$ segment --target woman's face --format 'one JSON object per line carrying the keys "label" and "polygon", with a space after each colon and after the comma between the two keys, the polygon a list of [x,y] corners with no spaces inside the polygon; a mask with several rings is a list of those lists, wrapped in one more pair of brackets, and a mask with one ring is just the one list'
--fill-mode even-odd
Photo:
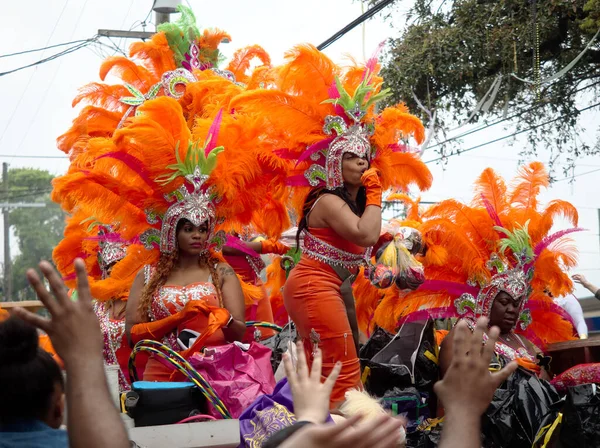
{"label": "woman's face", "polygon": [[360,157],[351,153],[345,153],[342,157],[342,174],[344,183],[350,186],[357,187],[362,186],[361,178],[363,173],[369,168],[369,163],[366,157]]}
{"label": "woman's face", "polygon": [[206,244],[208,237],[208,223],[204,222],[199,226],[194,226],[189,220],[182,220],[182,224],[178,224],[177,239],[178,247],[180,251],[191,255],[200,255],[206,248]]}
{"label": "woman's face", "polygon": [[513,299],[508,293],[501,291],[503,292],[498,293],[494,300],[490,314],[490,326],[498,326],[502,334],[510,332],[516,325],[519,315],[519,310],[521,303],[521,299]]}

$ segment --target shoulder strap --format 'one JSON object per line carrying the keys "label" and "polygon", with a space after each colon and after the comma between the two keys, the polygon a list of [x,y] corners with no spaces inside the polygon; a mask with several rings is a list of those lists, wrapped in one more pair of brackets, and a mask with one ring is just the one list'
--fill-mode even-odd
{"label": "shoulder strap", "polygon": [[314,209],[318,202],[323,198],[325,194],[323,194],[317,198],[306,215],[306,222],[308,227],[308,223],[309,217],[311,213]]}
{"label": "shoulder strap", "polygon": [[145,265],[143,269],[144,269],[144,284],[147,285],[154,271],[153,267],[150,265]]}

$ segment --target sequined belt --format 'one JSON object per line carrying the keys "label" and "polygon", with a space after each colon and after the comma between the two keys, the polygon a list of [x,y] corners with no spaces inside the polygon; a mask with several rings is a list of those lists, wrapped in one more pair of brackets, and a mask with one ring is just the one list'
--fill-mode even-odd
{"label": "sequined belt", "polygon": [[370,252],[370,248],[365,251],[365,254],[357,254],[344,251],[314,236],[307,231],[303,231],[303,237],[302,250],[304,255],[322,262],[332,265],[341,266],[348,269],[353,268],[360,267],[366,264],[366,260]]}

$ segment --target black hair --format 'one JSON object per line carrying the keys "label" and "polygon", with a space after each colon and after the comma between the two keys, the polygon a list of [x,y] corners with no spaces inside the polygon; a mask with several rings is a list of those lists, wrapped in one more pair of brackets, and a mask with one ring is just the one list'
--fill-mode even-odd
{"label": "black hair", "polygon": [[364,187],[360,187],[358,191],[356,201],[352,200],[351,196],[345,187],[342,186],[332,190],[328,190],[323,187],[312,189],[305,200],[302,212],[302,216],[298,225],[298,229],[296,237],[296,242],[298,249],[300,246],[299,242],[302,231],[308,228],[307,216],[318,198],[324,194],[332,194],[341,198],[349,207],[354,214],[360,217],[364,213],[366,206],[366,190]]}
{"label": "black hair", "polygon": [[57,382],[64,391],[64,383],[60,368],[51,355],[39,347],[37,329],[14,316],[0,323],[0,425],[14,421],[31,419],[44,420],[50,410],[55,387]]}

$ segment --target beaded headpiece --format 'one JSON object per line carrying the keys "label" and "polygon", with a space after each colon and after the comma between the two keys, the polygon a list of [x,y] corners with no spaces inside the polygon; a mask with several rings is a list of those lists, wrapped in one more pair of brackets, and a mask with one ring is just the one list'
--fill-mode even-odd
{"label": "beaded headpiece", "polygon": [[151,248],[158,243],[160,252],[170,254],[177,251],[177,225],[182,219],[186,219],[196,226],[206,223],[208,227],[208,236],[205,250],[211,245],[222,246],[222,234],[215,235],[214,231],[217,220],[217,214],[215,204],[217,198],[212,188],[206,185],[209,176],[216,164],[218,154],[225,150],[222,146],[217,147],[216,143],[222,118],[222,110],[217,115],[208,133],[207,139],[201,148],[196,142],[190,142],[185,160],[181,160],[178,149],[176,153],[177,163],[169,166],[171,173],[162,175],[155,180],[165,186],[179,177],[184,177],[184,183],[176,190],[163,196],[168,203],[172,203],[161,218],[151,210],[147,210],[147,219],[150,224],[161,224],[160,232],[154,228],[147,230],[140,238],[142,242],[147,248]]}
{"label": "beaded headpiece", "polygon": [[[480,317],[490,317],[492,306],[499,293],[505,292],[515,301],[519,302],[518,321],[515,325],[519,325],[521,330],[525,330],[531,322],[531,314],[525,306],[532,291],[530,284],[533,274],[532,269],[533,253],[527,228],[529,223],[511,232],[500,227],[494,227],[497,231],[507,236],[499,240],[500,255],[496,252],[492,253],[487,265],[492,275],[491,279],[487,285],[483,284],[476,298],[470,293],[463,293],[454,303],[458,314],[474,322]],[[502,257],[507,249],[511,250],[516,262],[515,266],[511,267],[509,262]]]}
{"label": "beaded headpiece", "polygon": [[114,234],[112,227],[107,225],[98,225],[98,236],[99,242],[98,261],[100,269],[101,269],[103,278],[108,277],[110,266],[126,257],[127,251],[127,244],[117,240],[112,241],[109,236]]}

